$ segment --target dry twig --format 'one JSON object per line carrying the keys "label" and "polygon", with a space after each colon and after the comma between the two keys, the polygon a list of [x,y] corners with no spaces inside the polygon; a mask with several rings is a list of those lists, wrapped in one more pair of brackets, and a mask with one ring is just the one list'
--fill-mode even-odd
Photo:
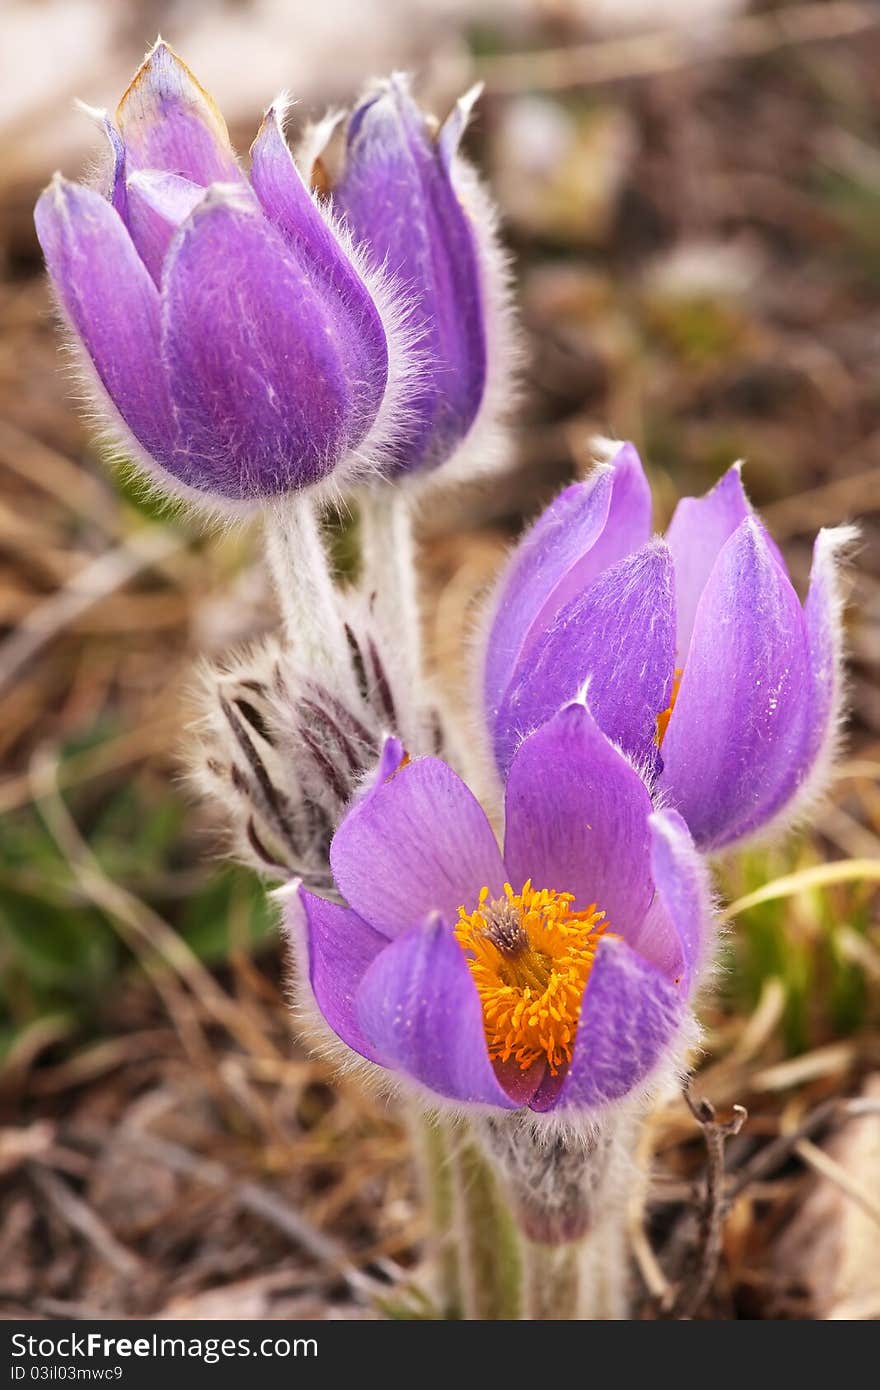
{"label": "dry twig", "polygon": [[708,1158],[705,1179],[705,1191],[699,1214],[700,1236],[695,1267],[690,1277],[681,1284],[670,1312],[674,1318],[689,1319],[700,1309],[712,1286],[721,1260],[723,1222],[728,1206],[724,1187],[725,1173],[724,1148],[727,1139],[739,1133],[747,1117],[746,1108],[735,1104],[730,1120],[719,1122],[714,1108],[707,1098],[693,1099],[687,1087],[684,1093],[688,1107],[703,1129]]}

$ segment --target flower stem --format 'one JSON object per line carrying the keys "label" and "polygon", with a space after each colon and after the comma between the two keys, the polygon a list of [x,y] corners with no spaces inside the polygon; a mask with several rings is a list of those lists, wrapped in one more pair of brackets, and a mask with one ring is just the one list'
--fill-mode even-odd
{"label": "flower stem", "polygon": [[628,1303],[628,1261],[623,1212],[611,1211],[598,1227],[579,1240],[558,1245],[542,1244],[523,1238],[526,1301],[524,1316],[530,1320],[616,1320],[626,1318]]}
{"label": "flower stem", "polygon": [[559,1246],[541,1245],[526,1239],[522,1242],[525,1271],[525,1317],[529,1320],[572,1320],[580,1317],[581,1272],[579,1243],[571,1243]]}
{"label": "flower stem", "polygon": [[482,1153],[462,1127],[456,1134],[455,1164],[457,1220],[461,1258],[461,1275],[465,1317],[470,1320],[519,1320],[523,1314],[523,1263],[521,1245],[514,1221],[493,1174]]}
{"label": "flower stem", "polygon": [[410,1129],[421,1172],[423,1192],[427,1206],[430,1225],[430,1252],[434,1268],[434,1284],[440,1316],[445,1319],[456,1320],[462,1316],[462,1301],[460,1253],[456,1243],[455,1220],[455,1179],[448,1126],[439,1118],[427,1117],[414,1108],[410,1115]]}
{"label": "flower stem", "polygon": [[315,505],[308,496],[300,495],[266,508],[265,521],[269,560],[278,597],[287,641],[304,666],[318,673],[333,689],[352,697],[356,697],[356,685],[337,594]]}
{"label": "flower stem", "polygon": [[383,641],[394,650],[402,690],[408,693],[405,709],[401,711],[401,734],[408,746],[419,752],[424,731],[423,656],[412,504],[409,489],[398,485],[378,483],[361,496],[362,578],[361,585]]}

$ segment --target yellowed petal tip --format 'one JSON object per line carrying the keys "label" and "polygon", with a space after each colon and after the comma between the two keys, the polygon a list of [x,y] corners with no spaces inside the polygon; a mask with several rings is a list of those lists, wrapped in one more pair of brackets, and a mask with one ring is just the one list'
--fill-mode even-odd
{"label": "yellowed petal tip", "polygon": [[134,121],[151,121],[161,118],[162,105],[170,100],[181,104],[199,108],[205,122],[213,131],[217,139],[231,149],[227,126],[219,107],[178,54],[160,37],[149,51],[120,100],[116,113],[116,122],[123,134],[127,123]]}

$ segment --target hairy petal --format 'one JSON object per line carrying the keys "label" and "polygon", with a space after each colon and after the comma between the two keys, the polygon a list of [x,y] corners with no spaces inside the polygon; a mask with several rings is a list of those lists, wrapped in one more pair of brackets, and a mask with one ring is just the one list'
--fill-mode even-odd
{"label": "hairy petal", "polygon": [[728,470],[711,491],[701,498],[686,497],[679,501],[666,535],[675,566],[678,665],[684,666],[688,651],[699,601],[722,547],[744,519],[753,513],[742,485],[740,463]]}
{"label": "hairy petal", "polygon": [[337,884],[351,907],[386,936],[394,937],[435,911],[454,921],[460,905],[475,904],[481,887],[488,886],[493,895],[501,894],[505,879],[503,863],[493,832],[480,805],[463,782],[447,765],[433,757],[415,760],[355,804],[338,829],[331,845],[331,864]]}
{"label": "hairy petal", "polygon": [[332,319],[336,345],[363,417],[361,433],[365,434],[379,410],[388,377],[388,349],[385,332],[376,304],[328,219],[322,214],[296,166],[285,140],[278,108],[274,106],[268,111],[252,148],[251,182],[267,218],[278,229],[317,294],[322,296],[326,315]]}
{"label": "hairy petal", "polygon": [[351,911],[300,888],[296,898],[290,901],[286,911],[286,925],[295,945],[304,926],[310,986],[321,1014],[338,1037],[360,1055],[372,1061],[379,1060],[373,1047],[363,1034],[356,1012],[355,997],[365,972],[387,944],[387,940]]}
{"label": "hairy petal", "polygon": [[604,733],[648,771],[660,765],[655,740],[657,714],[668,705],[672,686],[675,631],[672,560],[664,543],[654,541],[603,572],[584,593],[569,602],[535,646],[521,660],[500,707],[494,733],[494,750],[499,769],[505,773],[522,738],[586,689],[591,712]]}
{"label": "hairy petal", "polygon": [[54,288],[66,315],[82,343],[109,398],[141,445],[160,462],[166,462],[173,451],[175,435],[160,354],[160,312],[158,291],[141,260],[117,211],[100,193],[57,177],[39,199],[35,213],[36,229]]}
{"label": "hairy petal", "polygon": [[451,179],[447,144],[440,148],[432,140],[425,118],[411,97],[405,77],[398,75],[367,95],[353,113],[348,126],[346,166],[333,192],[333,202],[376,268],[384,267],[397,281],[411,303],[410,323],[427,366],[408,406],[412,417],[395,450],[396,468],[403,471],[435,467],[446,460],[469,431],[481,403],[486,383],[486,340],[481,286],[474,233]]}
{"label": "hairy petal", "polygon": [[840,553],[855,539],[856,533],[851,526],[820,530],[815,542],[809,589],[805,607],[805,618],[811,675],[812,697],[803,753],[804,766],[809,772],[826,763],[841,714],[843,698],[842,662],[843,632],[838,567]]}
{"label": "hairy petal", "polygon": [[489,726],[493,728],[499,706],[519,659],[537,643],[565,604],[584,592],[602,571],[646,543],[650,536],[651,495],[637,454],[632,445],[623,445],[609,467],[598,471],[584,482],[571,485],[550,504],[518,544],[502,574],[494,598],[494,611],[485,654],[484,699]]}
{"label": "hairy petal", "polygon": [[683,996],[661,972],[644,960],[623,941],[605,938],[600,943],[586,989],[570,1068],[561,1087],[549,1085],[537,1094],[531,1105],[538,1110],[549,1108],[591,1110],[621,1098],[646,1079],[673,1043],[684,1014]]}
{"label": "hairy petal", "polygon": [[163,294],[163,352],[181,436],[180,475],[189,485],[235,498],[267,497],[320,481],[339,461],[351,444],[351,393],[324,306],[280,238],[249,197],[209,191],[177,233],[166,263]]}
{"label": "hairy petal", "polygon": [[243,178],[230,143],[226,124],[218,108],[184,63],[164,42],[159,41],[149,53],[123,96],[116,113],[116,122],[125,145],[127,171],[150,169],[176,174],[203,186],[216,182],[242,182]]}
{"label": "hairy petal", "polygon": [[712,928],[712,896],[707,865],[696,849],[685,822],[674,810],[655,812],[649,820],[651,873],[656,891],[652,903],[639,928],[628,937],[629,944],[646,960],[657,968],[688,998],[696,982],[700,967],[708,955]]}
{"label": "hairy petal", "polygon": [[676,705],[663,744],[664,769],[659,783],[672,803],[682,814],[701,849],[718,848],[758,828],[777,810],[793,768],[799,764],[810,700],[809,664],[804,619],[794,591],[756,519],[746,518],[723,547],[698,605],[689,655]]}
{"label": "hairy petal", "polygon": [[203,187],[179,176],[150,170],[134,173],[126,183],[127,220],[131,236],[140,256],[157,285],[161,287],[164,260],[175,231],[186,219],[205,194]]}
{"label": "hairy petal", "polygon": [[510,1099],[495,1074],[486,1046],[481,1004],[464,955],[449,927],[437,916],[411,928],[379,954],[364,977],[356,998],[361,1030],[385,1065],[400,1071],[442,1097],[466,1103],[482,1103],[513,1110],[521,1101]]}
{"label": "hairy petal", "polygon": [[511,883],[518,890],[529,877],[535,886],[574,893],[576,908],[584,909],[594,902],[606,913],[611,930],[629,939],[640,927],[654,892],[650,874],[648,820],[653,808],[644,782],[601,732],[586,707],[573,703],[558,713],[521,745],[511,764],[506,793],[506,828],[504,857]]}

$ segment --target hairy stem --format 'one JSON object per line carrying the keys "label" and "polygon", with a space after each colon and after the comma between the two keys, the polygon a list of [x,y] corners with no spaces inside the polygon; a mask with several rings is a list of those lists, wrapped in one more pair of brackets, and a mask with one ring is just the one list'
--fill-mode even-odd
{"label": "hairy stem", "polygon": [[434,1283],[441,1317],[454,1320],[462,1317],[462,1298],[460,1254],[456,1241],[455,1216],[455,1174],[448,1126],[439,1118],[429,1118],[414,1110],[410,1116],[410,1127],[421,1172],[423,1190],[429,1216],[431,1255],[434,1267]]}
{"label": "hairy stem", "polygon": [[521,1243],[513,1218],[489,1165],[465,1129],[457,1130],[455,1155],[456,1201],[464,1313],[468,1320],[519,1320],[523,1315],[523,1263]]}
{"label": "hairy stem", "polygon": [[412,507],[408,488],[380,483],[364,494],[361,501],[362,561],[362,588],[382,638],[393,648],[399,672],[400,687],[407,695],[404,709],[400,711],[401,734],[408,746],[418,749],[424,733],[423,656]]}
{"label": "hairy stem", "polygon": [[278,597],[287,641],[306,667],[323,673],[327,684],[346,696],[356,697],[356,687],[347,640],[318,515],[311,499],[305,495],[286,499],[266,508],[265,521],[269,561]]}

